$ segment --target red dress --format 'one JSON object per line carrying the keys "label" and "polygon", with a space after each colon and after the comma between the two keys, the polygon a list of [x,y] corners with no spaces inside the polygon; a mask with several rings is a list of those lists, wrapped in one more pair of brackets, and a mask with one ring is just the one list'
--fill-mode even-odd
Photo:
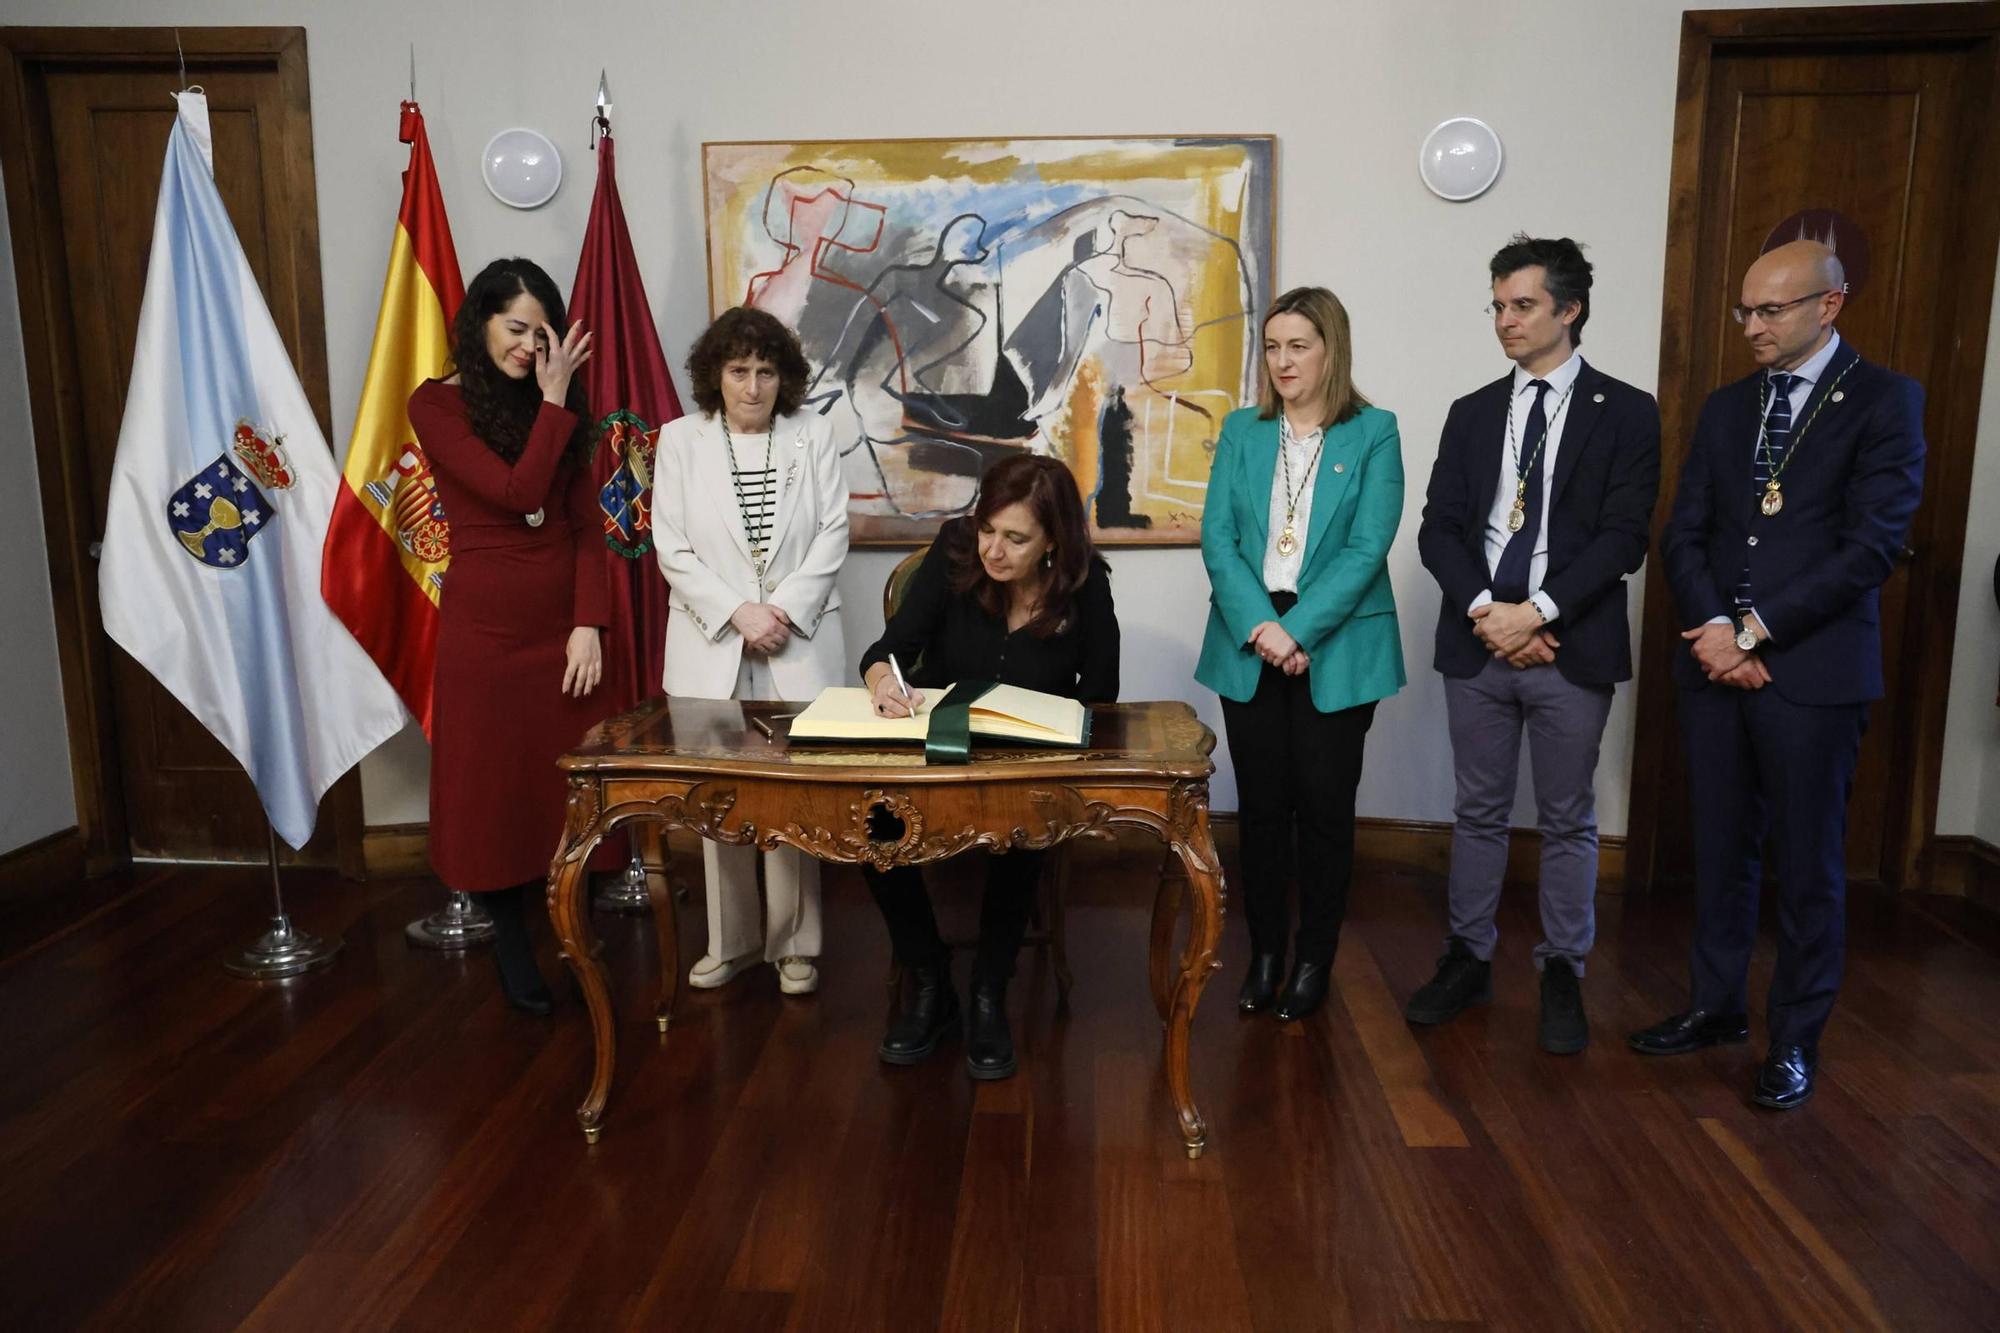
{"label": "red dress", "polygon": [[[561,457],[578,419],[566,409],[543,403],[521,456],[509,465],[473,433],[459,388],[432,379],[417,388],[409,403],[409,417],[432,466],[450,535],[450,559],[440,603],[430,777],[430,856],[437,876],[455,891],[489,891],[546,877],[564,826],[566,787],[555,761],[611,710],[603,685],[578,700],[561,692],[568,638],[574,626],[607,626],[611,603],[598,508],[589,469],[566,466]],[[538,528],[524,519],[539,508],[546,516]]]}

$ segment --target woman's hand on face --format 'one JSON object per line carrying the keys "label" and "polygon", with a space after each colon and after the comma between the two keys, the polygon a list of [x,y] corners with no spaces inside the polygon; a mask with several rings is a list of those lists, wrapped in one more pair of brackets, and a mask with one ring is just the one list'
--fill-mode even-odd
{"label": "woman's hand on face", "polygon": [[602,679],[602,656],[599,630],[593,626],[574,627],[566,643],[566,663],[562,686],[563,693],[580,698],[592,692]]}
{"label": "woman's hand on face", "polygon": [[559,342],[552,327],[544,322],[537,344],[535,372],[545,400],[559,406],[565,405],[571,379],[575,371],[590,359],[592,335],[584,331],[580,325],[573,324]]}
{"label": "woman's hand on face", "polygon": [[869,687],[875,714],[880,717],[897,718],[912,716],[923,703],[925,696],[921,690],[912,689],[907,701],[898,689],[893,672],[884,665]]}

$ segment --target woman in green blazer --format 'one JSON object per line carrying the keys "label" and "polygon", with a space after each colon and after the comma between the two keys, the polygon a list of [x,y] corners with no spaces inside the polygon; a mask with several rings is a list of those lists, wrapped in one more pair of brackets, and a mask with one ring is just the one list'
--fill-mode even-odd
{"label": "woman in green blazer", "polygon": [[[1274,302],[1263,322],[1264,371],[1259,405],[1227,416],[1213,462],[1202,527],[1202,552],[1212,587],[1210,615],[1195,678],[1221,695],[1226,734],[1238,784],[1245,910],[1254,954],[1238,1003],[1246,1014],[1271,1007],[1284,1022],[1302,1018],[1322,1003],[1345,910],[1353,862],[1355,802],[1364,744],[1377,702],[1405,684],[1398,623],[1385,560],[1402,514],[1404,479],[1395,417],[1369,404],[1353,386],[1348,316],[1334,293],[1317,287],[1293,289]],[[1289,917],[1287,900],[1296,831],[1299,922],[1292,970],[1280,994]]]}

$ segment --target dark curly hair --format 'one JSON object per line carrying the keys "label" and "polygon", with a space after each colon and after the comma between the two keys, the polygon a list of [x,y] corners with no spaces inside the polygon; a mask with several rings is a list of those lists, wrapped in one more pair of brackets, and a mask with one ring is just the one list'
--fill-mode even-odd
{"label": "dark curly hair", "polygon": [[1489,265],[1490,277],[1496,282],[1526,267],[1539,266],[1544,268],[1544,286],[1552,298],[1557,315],[1572,302],[1578,305],[1579,313],[1570,327],[1571,347],[1580,347],[1584,328],[1590,315],[1590,293],[1593,282],[1593,265],[1584,257],[1581,246],[1570,238],[1538,238],[1517,232],[1493,257]]}
{"label": "dark curly hair", "polygon": [[[533,373],[519,381],[507,375],[493,361],[487,349],[486,325],[525,291],[541,304],[559,339],[567,330],[565,307],[559,291],[545,271],[527,258],[511,257],[491,261],[471,282],[453,324],[451,362],[460,379],[460,388],[474,432],[497,455],[510,463],[520,458],[540,409],[543,394]],[[580,378],[573,375],[564,404],[579,420],[564,451],[564,458],[574,466],[588,465],[597,435]]]}
{"label": "dark curly hair", "polygon": [[780,379],[775,412],[780,417],[797,411],[803,401],[811,371],[796,334],[780,320],[765,311],[741,306],[724,311],[698,338],[688,356],[687,364],[693,401],[704,414],[718,415],[723,407],[720,382],[725,364],[748,356],[764,360],[776,367]]}
{"label": "dark curly hair", "polygon": [[986,573],[978,551],[978,531],[1000,510],[1024,502],[1050,541],[1040,607],[1023,629],[1042,639],[1067,629],[1073,605],[1097,558],[1074,475],[1062,462],[1049,456],[1022,454],[1004,459],[985,472],[973,510],[967,519],[948,524],[940,532],[950,563],[952,589],[959,594],[971,593],[989,616],[1005,617],[1010,590]]}

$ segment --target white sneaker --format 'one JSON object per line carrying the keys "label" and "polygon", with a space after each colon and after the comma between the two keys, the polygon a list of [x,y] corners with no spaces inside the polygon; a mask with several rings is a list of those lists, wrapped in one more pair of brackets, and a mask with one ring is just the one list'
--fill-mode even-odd
{"label": "white sneaker", "polygon": [[758,960],[755,953],[728,960],[719,960],[711,955],[703,955],[691,969],[688,975],[688,985],[700,989],[716,989],[726,984]]}
{"label": "white sneaker", "polygon": [[788,995],[805,995],[815,991],[818,983],[818,975],[814,960],[796,956],[788,956],[778,961],[777,968],[781,992]]}

